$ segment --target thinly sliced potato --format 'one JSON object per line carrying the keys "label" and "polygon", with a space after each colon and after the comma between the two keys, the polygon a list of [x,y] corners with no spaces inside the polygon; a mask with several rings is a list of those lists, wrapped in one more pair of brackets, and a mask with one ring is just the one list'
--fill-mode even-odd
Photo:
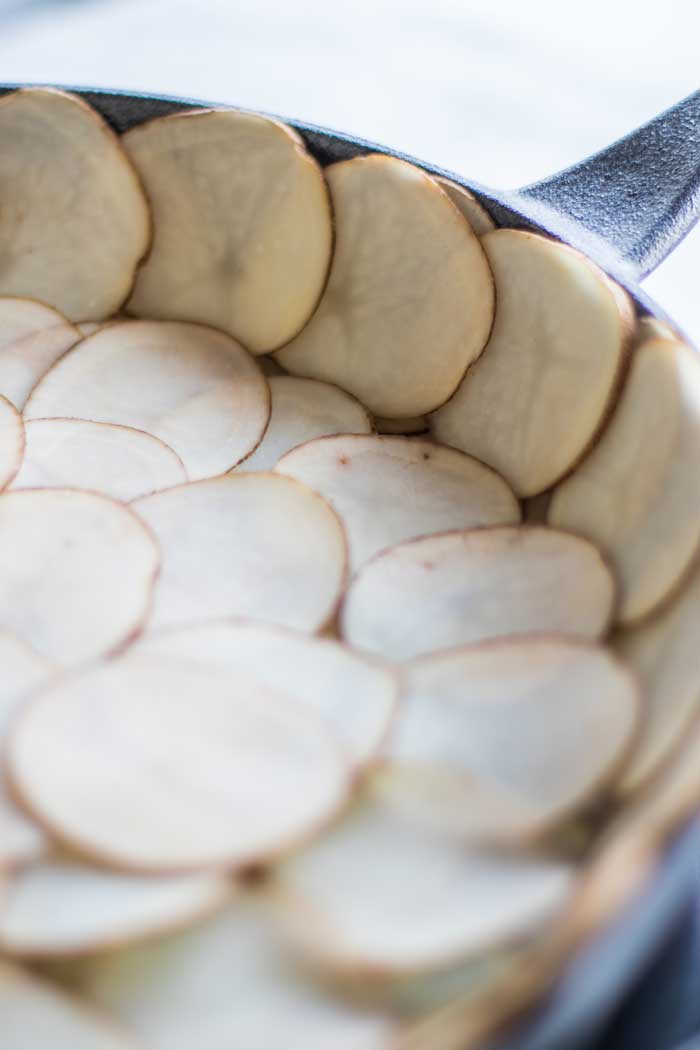
{"label": "thinly sliced potato", "polygon": [[21,415],[12,403],[0,394],[0,490],[5,489],[16,475],[20,468],[25,450],[25,429]]}
{"label": "thinly sliced potato", "polygon": [[637,347],[650,340],[655,339],[660,339],[676,341],[682,341],[680,334],[668,323],[652,316],[645,316],[637,320],[635,339],[635,346]]}
{"label": "thinly sliced potato", "polygon": [[228,331],[255,353],[263,353],[284,345],[299,332],[313,312],[323,288],[331,258],[332,236],[330,204],[322,173],[296,133],[283,124],[257,114],[228,111],[204,111],[158,118],[136,127],[123,136],[123,144],[143,180],[154,215],[153,249],[139,272],[128,310],[140,316],[197,321]]}
{"label": "thinly sliced potato", "polygon": [[616,412],[598,445],[571,476],[554,491],[548,517],[550,524],[575,531],[591,539],[609,558],[621,586],[619,620],[626,624],[639,620],[658,606],[678,583],[700,544],[700,487],[695,483],[700,455],[700,363],[695,352],[681,343],[652,339],[635,352],[627,382]]}
{"label": "thinly sliced potato", "polygon": [[189,926],[224,905],[231,896],[231,884],[224,876],[206,875],[171,877],[137,876],[94,869],[78,862],[54,856],[18,871],[10,880],[0,905],[0,952],[34,959],[78,956],[123,945]]}
{"label": "thinly sliced potato", "polygon": [[46,88],[26,88],[0,98],[0,182],[3,205],[0,220],[0,255],[3,261],[0,279],[0,295],[33,297],[60,310],[72,321],[107,319],[129,295],[137,265],[147,250],[151,234],[149,209],[137,175],[113,132],[95,110],[74,95]]}
{"label": "thinly sliced potato", "polygon": [[431,417],[431,428],[437,440],[476,456],[500,472],[520,496],[533,496],[551,486],[572,468],[589,447],[604,420],[620,376],[633,318],[632,307],[591,262],[570,248],[531,233],[503,229],[487,234],[482,242],[495,277],[498,303],[493,329],[482,358],[469,371],[453,398]]}
{"label": "thinly sliced potato", "polygon": [[186,482],[187,478],[183,463],[174,451],[158,438],[134,428],[74,419],[53,419],[28,420],[25,429],[26,444],[22,465],[12,484],[13,489],[32,488],[67,488],[91,490],[124,502]]}
{"label": "thinly sliced potato", "polygon": [[374,421],[376,429],[380,434],[399,435],[408,435],[424,433],[428,430],[428,419],[424,416],[415,416],[401,419],[388,419],[381,417],[375,417]]}
{"label": "thinly sliced potato", "polygon": [[467,189],[445,178],[436,175],[435,180],[443,189],[467,221],[477,236],[483,236],[496,228],[495,223],[485,209]]}
{"label": "thinly sliced potato", "polygon": [[609,570],[592,544],[573,535],[534,525],[455,531],[403,543],[380,554],[362,568],[349,587],[341,611],[341,633],[350,644],[393,660],[405,661],[435,651],[500,637],[538,633],[575,635],[591,639],[599,638],[609,625],[614,599],[614,582]]}
{"label": "thinly sliced potato", "polygon": [[323,628],[333,616],[346,579],[347,544],[339,520],[325,501],[304,485],[280,475],[263,473],[240,473],[183,486],[136,501],[134,508],[156,533],[163,551],[163,566],[156,590],[151,623],[152,627],[175,626],[220,617],[239,615],[312,633]]}
{"label": "thinly sliced potato", "polygon": [[329,279],[319,305],[308,325],[276,358],[292,373],[333,382],[357,396],[374,414],[391,418],[424,414],[448,400],[470,364],[481,354],[493,322],[494,290],[490,269],[478,238],[437,183],[422,171],[396,158],[372,155],[332,164],[326,171],[335,213],[336,241]]}
{"label": "thinly sliced potato", "polygon": [[130,658],[129,654],[58,683],[25,706],[15,722],[6,749],[6,769],[20,803],[63,842],[117,870],[165,873],[243,866],[260,862],[315,833],[345,800],[350,784],[350,764],[332,732],[310,708],[225,670],[172,662]]}
{"label": "thinly sliced potato", "polygon": [[21,411],[31,390],[54,362],[81,339],[81,331],[54,309],[36,301],[24,298],[0,298],[0,393],[9,400]]}
{"label": "thinly sliced potato", "polygon": [[563,638],[532,638],[470,646],[418,660],[405,666],[400,710],[385,750],[391,773],[386,784],[393,802],[438,828],[473,838],[496,841],[540,835],[570,816],[612,784],[629,752],[640,718],[640,691],[634,676],[606,648]]}
{"label": "thinly sliced potato", "polygon": [[362,765],[373,759],[383,743],[396,707],[398,688],[398,677],[382,664],[367,660],[333,639],[311,637],[291,631],[243,621],[231,622],[219,621],[147,635],[129,651],[135,657],[154,655],[170,661],[226,670],[234,674],[246,673],[265,686],[281,691],[313,707],[338,733],[354,762]]}
{"label": "thinly sliced potato", "polygon": [[239,471],[263,471],[272,469],[280,457],[299,444],[324,436],[340,434],[370,434],[373,428],[367,412],[357,400],[338,388],[326,383],[289,376],[272,376],[269,381],[271,397],[271,412],[269,424],[261,442],[252,454],[238,466]]}
{"label": "thinly sliced potato", "polygon": [[108,326],[88,338],[56,364],[33,391],[24,410],[25,419],[69,417],[128,426],[145,431],[161,439],[177,453],[192,480],[225,472],[246,456],[258,445],[270,417],[270,397],[267,381],[249,354],[226,334],[202,326],[172,322],[125,322]]}
{"label": "thinly sliced potato", "polygon": [[430,441],[388,436],[339,436],[309,442],[292,450],[278,461],[276,472],[297,478],[324,496],[340,516],[348,535],[351,568],[356,569],[380,550],[408,539],[450,529],[518,522],[520,518],[520,507],[512,492],[499,476],[479,462],[456,451],[437,447]]}
{"label": "thinly sliced potato", "polygon": [[65,666],[77,664],[108,652],[137,633],[148,614],[154,580],[159,566],[159,549],[151,533],[131,510],[103,495],[67,490],[25,490],[0,494],[0,548],[4,553],[0,563],[0,627],[15,633],[38,654]]}
{"label": "thinly sliced potato", "polygon": [[364,1011],[330,996],[304,976],[289,955],[262,903],[253,899],[235,904],[200,927],[150,946],[139,947],[102,957],[84,971],[83,992],[131,1028],[153,1050],[268,1050],[276,1045],[287,1050],[388,1050],[395,1045],[396,1023],[376,1012]]}

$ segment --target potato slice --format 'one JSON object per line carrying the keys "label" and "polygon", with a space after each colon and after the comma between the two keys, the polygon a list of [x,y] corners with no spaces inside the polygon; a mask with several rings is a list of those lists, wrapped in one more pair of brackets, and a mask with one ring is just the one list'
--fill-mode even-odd
{"label": "potato slice", "polygon": [[387,436],[341,436],[314,440],[291,451],[277,462],[276,472],[296,478],[319,492],[339,514],[348,535],[351,569],[356,569],[380,550],[410,538],[456,528],[517,522],[521,516],[519,506],[511,491],[499,476],[478,462],[456,451],[438,447],[429,441]]}
{"label": "potato slice", "polygon": [[399,435],[408,435],[424,433],[428,430],[428,419],[424,416],[415,416],[402,419],[388,419],[381,417],[375,417],[374,422],[377,430],[380,434]]}
{"label": "potato slice", "polygon": [[25,490],[0,494],[0,549],[7,552],[0,565],[0,626],[15,633],[40,655],[65,666],[77,664],[106,653],[136,634],[148,614],[153,584],[159,565],[159,549],[151,533],[131,510],[112,500],[95,494],[65,490]]}
{"label": "potato slice", "polygon": [[128,309],[139,316],[196,321],[212,325],[232,334],[254,353],[263,353],[284,345],[298,333],[313,312],[323,289],[331,257],[332,235],[330,204],[322,173],[296,133],[283,124],[258,114],[228,111],[204,111],[158,118],[136,127],[123,136],[122,142],[143,180],[154,214],[153,248],[139,273]]}
{"label": "potato slice", "polygon": [[446,178],[439,176],[435,176],[435,180],[443,189],[470,225],[476,236],[483,236],[496,228],[495,224],[487,211],[468,190]]}
{"label": "potato slice", "polygon": [[633,321],[632,307],[591,262],[571,249],[532,233],[499,229],[486,235],[482,242],[495,277],[498,305],[492,333],[482,358],[470,370],[452,399],[431,417],[431,428],[437,440],[472,454],[498,470],[521,496],[533,496],[552,485],[573,467],[589,447],[602,424],[617,386]]}
{"label": "potato slice", "polygon": [[493,841],[541,835],[573,814],[612,783],[629,751],[640,720],[640,691],[634,676],[606,648],[562,638],[531,638],[460,648],[415,661],[404,668],[401,708],[385,750],[392,774],[387,781],[392,801],[436,827],[465,836]]}
{"label": "potato slice", "polygon": [[57,311],[34,300],[18,298],[0,298],[0,393],[13,403],[21,411],[31,390],[56,360],[81,339],[81,332]]}
{"label": "potato slice", "polygon": [[419,415],[436,408],[452,395],[470,364],[481,354],[493,322],[494,298],[493,278],[479,241],[442,189],[424,172],[396,158],[371,154],[331,165],[325,172],[330,188],[336,223],[336,243],[328,282],[319,306],[307,327],[276,357],[288,372],[333,382],[357,396],[374,414],[391,418]]}
{"label": "potato slice", "polygon": [[678,583],[700,543],[700,488],[696,483],[697,465],[700,458],[700,363],[695,352],[681,343],[658,340],[647,342],[636,351],[620,402],[602,440],[572,476],[555,489],[547,518],[552,525],[576,531],[595,542],[610,560],[621,588],[619,618],[627,625],[649,614]]}
{"label": "potato slice", "polygon": [[26,444],[22,465],[12,484],[13,489],[32,488],[71,488],[95,491],[119,500],[128,501],[187,481],[184,466],[175,452],[158,438],[134,428],[74,419],[37,419],[28,421],[25,428]]}
{"label": "potato slice", "polygon": [[163,566],[156,589],[151,627],[175,626],[223,616],[243,616],[312,633],[321,630],[332,619],[345,583],[347,555],[345,538],[340,522],[326,502],[304,485],[280,475],[261,473],[240,473],[186,485],[136,501],[133,507],[154,531],[163,551]]}
{"label": "potato slice", "polygon": [[264,860],[315,833],[345,800],[350,784],[350,764],[330,728],[307,707],[226,670],[131,658],[127,655],[60,682],[24,707],[15,723],[5,752],[8,775],[20,802],[63,842],[117,870],[164,874],[219,868],[236,868]]}
{"label": "potato slice", "polygon": [[270,403],[268,383],[248,353],[227,335],[202,326],[178,323],[129,321],[109,326],[87,339],[55,365],[34,390],[25,407],[25,419],[70,417],[134,427],[157,436],[177,453],[192,480],[223,473],[249,454],[258,445],[269,419]]}
{"label": "potato slice", "polygon": [[71,321],[102,320],[114,312],[129,295],[137,264],[148,248],[151,233],[149,208],[136,174],[118,140],[99,114],[76,96],[47,88],[26,88],[0,98],[0,183],[4,208],[0,217],[0,254],[3,260],[0,295],[33,297],[62,311]]}
{"label": "potato slice", "polygon": [[534,525],[448,532],[399,545],[383,552],[366,565],[351,583],[342,606],[340,622],[342,635],[352,646],[402,662],[435,651],[500,637],[537,633],[563,633],[594,639],[604,634],[611,616],[614,598],[613,577],[596,549],[589,542],[569,534]]}
{"label": "potato slice", "polygon": [[13,404],[8,400],[0,395],[0,490],[7,487],[20,469],[25,449],[25,428],[20,414]]}
{"label": "potato slice", "polygon": [[236,468],[242,471],[265,471],[273,468],[281,456],[297,445],[322,436],[341,434],[369,434],[373,430],[368,413],[356,399],[330,384],[288,376],[273,377],[269,379],[271,398],[271,416],[265,435],[256,450]]}
{"label": "potato slice", "polygon": [[291,631],[243,621],[231,622],[219,621],[147,635],[129,651],[135,657],[155,655],[173,662],[246,673],[263,685],[286,693],[314,708],[338,733],[355,764],[364,765],[375,757],[384,740],[396,707],[398,688],[398,677],[383,665],[360,656],[333,639],[311,637]]}

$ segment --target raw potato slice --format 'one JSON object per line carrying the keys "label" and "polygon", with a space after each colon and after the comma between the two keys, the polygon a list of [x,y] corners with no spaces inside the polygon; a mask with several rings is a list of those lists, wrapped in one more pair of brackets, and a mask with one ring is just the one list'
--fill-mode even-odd
{"label": "raw potato slice", "polygon": [[13,404],[8,400],[0,395],[0,490],[6,488],[15,476],[20,468],[25,448],[25,428],[20,414]]}
{"label": "raw potato slice", "polygon": [[246,673],[263,685],[284,692],[312,707],[336,730],[355,763],[362,765],[373,759],[382,745],[395,710],[398,691],[398,677],[381,664],[369,661],[332,639],[310,637],[286,630],[245,622],[217,622],[148,635],[129,651],[135,658],[155,654],[171,661],[230,671],[235,674]]}
{"label": "raw potato slice", "polygon": [[366,1012],[333,998],[311,982],[287,956],[268,914],[255,899],[237,903],[196,929],[149,946],[124,951],[100,958],[84,974],[84,992],[131,1028],[151,1050],[268,1050],[276,1045],[288,1050],[389,1050],[395,1046],[396,1024],[374,1012]]}
{"label": "raw potato slice", "polygon": [[52,857],[16,873],[7,885],[0,909],[0,952],[37,958],[76,956],[128,943],[188,926],[224,905],[231,895],[231,884],[222,876],[209,875],[163,878],[118,874],[91,868],[73,861]]}
{"label": "raw potato slice", "polygon": [[357,400],[330,384],[287,376],[272,376],[269,381],[271,397],[271,416],[265,435],[255,451],[237,468],[242,471],[265,471],[273,468],[281,456],[296,446],[318,437],[339,434],[369,434],[373,430],[368,413]]}
{"label": "raw potato slice", "polygon": [[635,352],[627,382],[614,416],[597,446],[570,478],[555,490],[549,510],[549,523],[587,536],[609,557],[621,588],[619,620],[627,624],[643,618],[662,602],[679,581],[700,543],[700,486],[696,483],[700,454],[700,363],[695,352],[681,343],[657,340],[646,343]]}
{"label": "raw potato slice", "polygon": [[136,634],[148,614],[153,584],[159,565],[159,550],[152,534],[130,509],[101,495],[65,490],[27,490],[0,494],[0,548],[5,554],[0,565],[0,626],[15,633],[40,655],[67,667],[105,654]]}
{"label": "raw potato slice", "polygon": [[31,390],[56,360],[81,339],[81,331],[58,312],[43,304],[30,299],[14,298],[0,298],[0,393],[13,403],[21,411]]}
{"label": "raw potato slice", "polygon": [[314,712],[287,697],[215,669],[133,659],[127,655],[49,688],[23,709],[15,723],[6,751],[7,773],[22,804],[65,843],[117,870],[172,873],[255,864],[315,833],[345,800],[350,780],[349,763],[331,731]]}
{"label": "raw potato slice", "polygon": [[187,478],[182,461],[163,441],[151,435],[133,428],[73,419],[28,420],[25,428],[26,444],[22,465],[12,484],[13,489],[32,488],[68,488],[92,490],[122,501],[127,501],[186,482]]}
{"label": "raw potato slice", "polygon": [[591,262],[573,250],[535,234],[512,230],[498,230],[486,235],[482,242],[495,277],[498,304],[493,329],[482,358],[469,371],[452,399],[431,417],[431,428],[437,440],[472,454],[498,470],[521,496],[534,496],[565,475],[587,450],[602,424],[618,382],[632,320],[632,307]]}
{"label": "raw potato slice", "polygon": [[333,616],[346,580],[347,551],[343,530],[333,510],[314,492],[290,478],[264,473],[240,473],[183,486],[139,500],[133,506],[159,538],[164,560],[156,589],[151,627],[175,626],[220,617],[243,616],[312,633],[323,628]]}
{"label": "raw potato slice", "polygon": [[146,431],[165,442],[179,455],[191,480],[225,472],[251,452],[260,441],[270,416],[270,396],[266,379],[248,353],[227,335],[204,326],[177,323],[132,321],[107,326],[84,341],[60,361],[35,388],[24,410],[25,419],[69,417],[128,426]]}
{"label": "raw potato slice", "polygon": [[351,569],[356,569],[380,550],[410,538],[457,528],[517,522],[521,516],[518,502],[501,478],[482,464],[456,451],[437,447],[431,441],[387,436],[341,436],[311,441],[291,451],[277,462],[276,472],[297,478],[319,492],[339,514],[348,535]]}
{"label": "raw potato slice", "polygon": [[443,189],[467,221],[477,236],[483,236],[496,228],[494,222],[486,210],[469,191],[457,184],[443,177],[436,176],[435,180]]}
{"label": "raw potato slice", "polygon": [[314,311],[326,279],[332,248],[331,209],[322,173],[296,133],[283,124],[257,114],[227,111],[202,111],[156,119],[132,129],[121,139],[144,183],[154,215],[154,238],[151,253],[139,272],[128,310],[141,316],[198,321],[229,331],[255,354],[279,348],[296,335]]}
{"label": "raw potato slice", "polygon": [[402,544],[380,554],[364,567],[348,588],[341,612],[341,633],[350,644],[393,660],[406,661],[434,651],[500,637],[537,633],[568,634],[594,639],[605,633],[613,609],[614,587],[612,576],[596,549],[586,541],[569,534],[534,525],[450,532]]}
{"label": "raw potato slice", "polygon": [[605,648],[561,638],[535,638],[462,648],[413,662],[404,669],[401,708],[385,750],[392,773],[387,782],[393,802],[438,828],[470,837],[493,840],[536,836],[565,820],[611,784],[626,757],[639,722],[640,708],[639,688],[632,674]]}
{"label": "raw potato slice", "polygon": [[137,176],[116,136],[95,110],[75,96],[51,89],[28,87],[0,98],[0,194],[4,203],[0,219],[0,255],[3,261],[0,286],[2,296],[31,296],[62,311],[71,321],[102,320],[114,312],[129,295],[137,265],[148,248],[151,233],[149,209]]}
{"label": "raw potato slice", "polygon": [[490,269],[477,237],[436,182],[422,171],[396,158],[372,155],[333,164],[325,170],[334,206],[336,241],[328,283],[316,312],[297,338],[276,357],[289,372],[335,383],[355,395],[374,414],[391,418],[424,414],[446,401],[457,387],[467,368],[483,350],[493,321],[494,289]]}
{"label": "raw potato slice", "polygon": [[677,341],[682,341],[678,332],[669,324],[653,316],[644,316],[638,320],[635,338],[635,346],[638,347],[643,343],[653,339],[659,339]]}
{"label": "raw potato slice", "polygon": [[380,434],[399,435],[406,435],[424,433],[428,428],[428,419],[424,416],[416,416],[402,419],[388,419],[380,417],[375,417],[375,425],[377,430]]}

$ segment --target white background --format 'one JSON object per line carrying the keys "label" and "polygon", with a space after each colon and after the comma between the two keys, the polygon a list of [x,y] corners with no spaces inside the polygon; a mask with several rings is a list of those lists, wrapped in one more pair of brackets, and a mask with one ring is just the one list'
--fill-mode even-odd
{"label": "white background", "polygon": [[[538,179],[597,150],[700,86],[700,8],[695,0],[586,0],[585,5],[553,0],[337,0],[0,0],[0,80],[122,87],[188,95],[294,116],[387,143],[493,186],[512,187]],[[647,282],[647,287],[686,331],[700,341],[700,227]]]}

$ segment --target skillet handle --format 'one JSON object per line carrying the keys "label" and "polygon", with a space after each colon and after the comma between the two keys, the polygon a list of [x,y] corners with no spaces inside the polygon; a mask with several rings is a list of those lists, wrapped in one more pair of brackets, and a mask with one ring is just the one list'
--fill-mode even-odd
{"label": "skillet handle", "polygon": [[601,238],[615,249],[631,274],[639,280],[651,272],[681,241],[700,217],[700,94],[699,90],[627,136],[579,163],[540,182],[524,187],[519,193],[573,219],[583,228]]}

